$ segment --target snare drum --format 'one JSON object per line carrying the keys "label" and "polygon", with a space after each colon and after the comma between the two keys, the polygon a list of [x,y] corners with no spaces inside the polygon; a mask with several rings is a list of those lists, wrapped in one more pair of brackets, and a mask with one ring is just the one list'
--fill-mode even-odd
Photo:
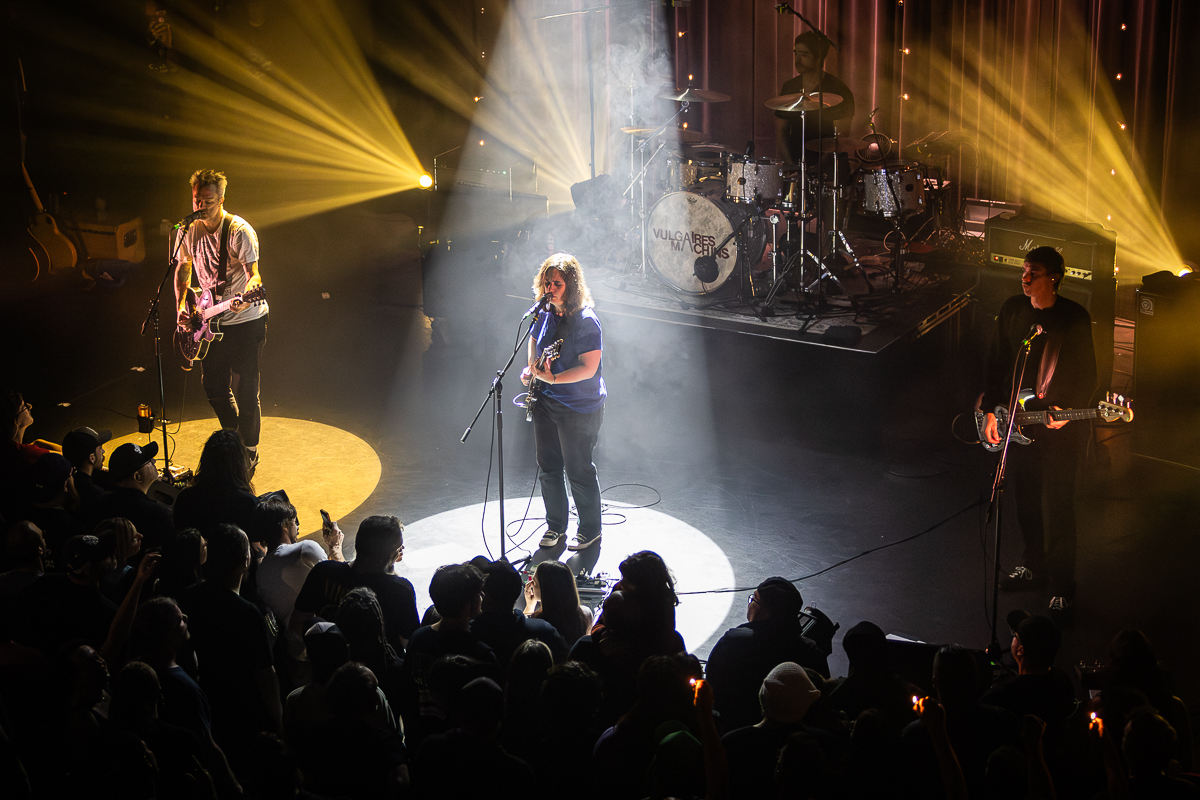
{"label": "snare drum", "polygon": [[[857,179],[857,188],[862,201],[863,213],[878,215],[888,218],[906,216],[924,211],[926,207],[924,166],[915,161],[901,161],[886,167],[887,183],[884,177],[886,168],[882,165],[864,165]],[[887,188],[891,184],[892,192]]]}
{"label": "snare drum", "polygon": [[743,157],[730,160],[726,183],[726,199],[736,203],[761,203],[773,206],[783,195],[783,162],[770,159],[747,159]]}
{"label": "snare drum", "polygon": [[[678,291],[693,294],[706,294],[720,287],[737,268],[747,269],[762,258],[766,242],[766,223],[745,206],[690,192],[678,192],[663,196],[652,208],[647,221],[647,251],[651,265],[667,284]],[[701,282],[694,274],[696,258],[709,255],[715,256],[719,273],[710,283]],[[733,230],[744,222],[742,233],[717,248]]]}

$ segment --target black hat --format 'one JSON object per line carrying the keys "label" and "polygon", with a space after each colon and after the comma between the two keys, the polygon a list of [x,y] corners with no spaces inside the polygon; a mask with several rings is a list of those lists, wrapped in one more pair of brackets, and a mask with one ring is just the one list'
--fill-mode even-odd
{"label": "black hat", "polygon": [[68,539],[63,546],[62,552],[64,564],[68,571],[74,573],[80,572],[90,565],[97,563],[114,554],[116,545],[114,536],[102,538],[92,535],[77,535]]}
{"label": "black hat", "polygon": [[801,593],[794,583],[782,577],[770,577],[759,584],[756,588],[759,599],[759,603],[773,615],[778,615],[782,618],[791,619],[797,617],[803,607],[803,599]]}
{"label": "black hat", "polygon": [[63,454],[73,465],[90,455],[99,447],[111,440],[112,436],[110,430],[97,431],[89,427],[79,427],[67,433],[62,443]]}
{"label": "black hat", "polygon": [[50,500],[62,489],[64,484],[73,472],[70,462],[59,453],[45,453],[37,459],[33,467],[34,493],[33,502],[45,502]]}
{"label": "black hat", "polygon": [[158,442],[151,442],[141,447],[135,443],[124,443],[116,449],[109,460],[109,474],[114,482],[120,482],[132,477],[137,470],[154,459],[158,453]]}

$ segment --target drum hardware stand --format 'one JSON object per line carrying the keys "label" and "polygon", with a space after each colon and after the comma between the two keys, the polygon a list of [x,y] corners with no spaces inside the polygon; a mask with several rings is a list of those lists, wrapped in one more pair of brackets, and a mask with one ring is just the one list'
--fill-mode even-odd
{"label": "drum hardware stand", "polygon": [[[837,260],[839,252],[839,241],[844,245],[854,264],[861,270],[861,267],[841,228],[838,210],[839,164],[837,144],[839,134],[835,125],[833,140],[833,185],[830,197],[832,204],[832,229],[821,234],[821,241],[823,246],[826,232],[829,240],[829,255],[825,256],[825,246],[821,248],[823,257],[818,260],[819,268],[816,278],[804,291],[812,294],[814,286],[816,290],[815,308],[818,312],[828,308],[824,295],[822,280],[828,277],[838,286],[849,300],[853,309],[859,311],[859,303],[831,269],[831,265]],[[818,196],[818,228],[823,224],[820,208],[820,198],[824,188],[824,171],[818,166],[821,191]],[[824,155],[822,150],[819,165]]]}
{"label": "drum hardware stand", "polygon": [[[754,306],[752,297],[746,298],[746,282],[750,283],[752,292],[752,279],[749,275],[751,267],[747,260],[741,265],[745,273],[739,280],[738,302],[750,309],[753,314],[761,321],[765,321],[765,316]],[[740,250],[744,251],[744,241],[742,236],[745,226],[754,218],[754,214],[746,214],[738,225],[719,243],[713,248],[713,253],[719,252],[722,248],[736,237],[743,246]],[[720,271],[714,255],[699,256],[694,263],[694,274],[701,283],[706,283],[700,273],[704,270]],[[698,305],[692,307],[698,310],[706,310],[729,302],[729,298],[725,298]]]}
{"label": "drum hardware stand", "polygon": [[[658,147],[648,160],[645,156],[645,151],[647,144],[658,136],[681,115],[687,111],[690,105],[688,101],[682,101],[679,110],[636,146],[636,150],[641,156],[641,167],[623,192],[621,197],[628,196],[636,183],[639,187],[639,197],[637,203],[640,233],[641,262],[638,270],[639,276],[644,282],[647,278],[646,229],[647,218],[645,196],[644,177],[650,165],[665,146],[666,142],[659,142]],[[634,200],[631,194],[630,199]]]}

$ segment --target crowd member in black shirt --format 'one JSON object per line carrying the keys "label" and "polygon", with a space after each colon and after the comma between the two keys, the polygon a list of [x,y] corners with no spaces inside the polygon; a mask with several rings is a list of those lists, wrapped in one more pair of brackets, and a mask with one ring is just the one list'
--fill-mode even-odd
{"label": "crowd member in black shirt", "polygon": [[61,572],[61,551],[65,542],[72,537],[88,533],[76,515],[68,510],[68,506],[75,506],[70,464],[63,456],[56,453],[48,453],[38,458],[33,467],[33,491],[30,498],[31,504],[23,514],[24,518],[37,525],[44,535],[48,549],[48,571]]}
{"label": "crowd member in black shirt", "polygon": [[[979,403],[982,409],[1013,405],[1012,399],[1019,390],[1030,389],[1034,394],[1025,405],[1026,410],[1087,407],[1097,386],[1097,369],[1088,310],[1057,293],[1064,274],[1064,259],[1052,246],[1037,247],[1027,253],[1022,275],[1023,294],[1005,300],[998,317],[998,332],[988,361],[986,386]],[[1078,462],[1088,430],[1084,422],[1069,426],[1064,420],[1050,422],[1032,434],[1033,444],[1009,447],[1009,473],[1012,477],[1024,550],[1022,563],[1000,583],[1005,590],[1030,589],[1047,585],[1053,595],[1050,606],[1054,613],[1066,612],[1075,593],[1076,527],[1074,499]],[[1002,438],[994,413],[988,412],[984,436],[989,442],[999,443]],[[1028,358],[1021,356],[1027,346]]]}
{"label": "crowd member in black shirt", "polygon": [[250,548],[246,534],[232,525],[219,525],[209,539],[205,581],[180,593],[179,605],[187,616],[199,668],[199,682],[212,703],[214,739],[228,755],[236,771],[240,770],[238,758],[260,731],[279,731],[282,716],[279,686],[273,665],[270,639],[265,619],[256,607],[238,594],[250,562]]}
{"label": "crowd member in black shirt", "polygon": [[729,730],[757,723],[760,719],[759,690],[768,673],[779,664],[793,662],[829,677],[827,658],[816,643],[802,635],[799,614],[803,607],[803,597],[793,583],[781,577],[771,577],[761,583],[750,596],[746,614],[748,622],[725,633],[712,649],[705,674],[713,686],[715,707],[720,714],[723,730]]}
{"label": "crowd member in black shirt", "polygon": [[336,617],[336,607],[350,590],[364,586],[373,590],[383,612],[388,644],[399,654],[404,652],[409,638],[419,625],[414,589],[410,581],[393,573],[394,566],[403,556],[403,525],[396,516],[368,516],[360,525],[354,541],[355,557],[353,562],[325,561],[318,564],[309,572],[296,601],[289,625],[298,638],[302,638],[316,616],[331,621]]}
{"label": "crowd member in black shirt", "polygon": [[44,573],[44,558],[46,554],[46,547],[41,530],[31,522],[24,521],[16,523],[9,528],[5,540],[5,564],[10,568],[0,576],[0,603],[4,604],[6,612],[9,603],[22,589],[39,579]]}
{"label": "crowd member in black shirt", "polygon": [[[846,84],[836,77],[824,71],[823,66],[830,47],[829,40],[814,31],[806,31],[796,37],[793,51],[797,75],[783,84],[780,95],[821,92],[841,97],[842,101],[817,113],[809,112],[804,120],[802,137],[802,114],[795,112],[776,111],[777,157],[790,164],[799,164],[805,139],[832,137],[837,124],[848,125],[855,112],[854,95]],[[840,133],[847,132],[839,126]]]}
{"label": "crowd member in black shirt", "polygon": [[253,532],[256,499],[252,492],[250,473],[250,457],[238,432],[234,430],[218,430],[210,435],[204,446],[192,485],[181,491],[173,506],[173,518],[176,529],[195,528],[205,535],[221,523],[232,524],[249,533]]}
{"label": "crowd member in black shirt", "polygon": [[100,592],[100,580],[113,566],[113,544],[89,535],[74,537],[63,544],[61,559],[65,573],[45,575],[22,591],[18,597],[17,606],[22,632],[19,640],[50,654],[69,641],[81,641],[98,650],[106,639],[118,607]]}
{"label": "crowd member in black shirt", "polygon": [[[79,499],[81,516],[89,519],[96,503],[106,494],[106,490],[98,479],[102,473],[106,452],[103,445],[111,440],[112,434],[109,430],[97,431],[89,427],[78,427],[67,433],[62,442],[62,454],[70,462],[74,472],[74,487]],[[106,473],[103,481],[108,482]]]}
{"label": "crowd member in black shirt", "polygon": [[480,567],[484,575],[482,611],[471,622],[470,631],[481,641],[487,644],[494,652],[503,672],[506,672],[513,653],[519,645],[529,639],[535,639],[547,645],[555,663],[561,663],[567,655],[567,645],[555,627],[544,620],[528,618],[515,605],[521,597],[524,587],[521,577],[514,567],[506,561],[492,561]]}
{"label": "crowd member in black shirt", "polygon": [[147,496],[158,475],[154,462],[159,450],[157,442],[151,442],[143,446],[127,443],[117,447],[109,461],[109,474],[114,486],[111,492],[95,504],[92,523],[115,517],[121,517],[130,520],[142,535],[144,552],[160,551],[175,538],[175,530],[170,507]]}

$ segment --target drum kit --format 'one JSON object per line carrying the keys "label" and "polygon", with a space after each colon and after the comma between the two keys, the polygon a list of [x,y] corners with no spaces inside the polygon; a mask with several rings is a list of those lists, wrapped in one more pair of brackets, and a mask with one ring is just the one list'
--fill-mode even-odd
{"label": "drum kit", "polygon": [[[804,306],[823,305],[825,283],[835,283],[855,308],[855,296],[845,287],[846,266],[860,267],[844,231],[850,209],[898,224],[901,220],[926,210],[930,185],[923,166],[915,162],[886,161],[894,143],[875,131],[858,140],[837,136],[809,140],[798,166],[769,158],[754,158],[752,143],[743,151],[713,142],[675,122],[691,103],[719,103],[732,99],[729,95],[690,87],[658,95],[682,104],[676,114],[659,127],[622,127],[631,137],[631,180],[625,190],[637,212],[641,242],[641,274],[653,274],[671,289],[686,296],[720,298],[710,305],[738,302],[764,317],[789,289],[795,294],[798,315]],[[809,116],[842,102],[843,98],[829,93],[787,94],[766,101],[768,109],[799,113],[803,130]]]}

